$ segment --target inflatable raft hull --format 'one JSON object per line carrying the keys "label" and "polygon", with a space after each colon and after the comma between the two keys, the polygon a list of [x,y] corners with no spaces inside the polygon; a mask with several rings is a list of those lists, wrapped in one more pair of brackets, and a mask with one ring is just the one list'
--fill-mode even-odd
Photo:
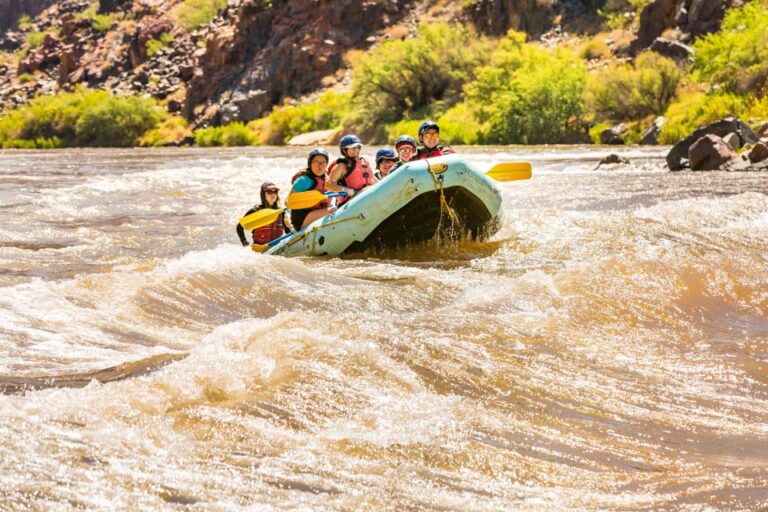
{"label": "inflatable raft hull", "polygon": [[470,237],[478,240],[493,235],[502,224],[501,195],[494,182],[457,155],[445,155],[440,157],[410,162],[376,184],[364,190],[333,213],[318,220],[295,234],[285,238],[268,250],[267,254],[287,256],[333,256],[363,252],[380,252],[430,240],[437,236],[452,238]]}

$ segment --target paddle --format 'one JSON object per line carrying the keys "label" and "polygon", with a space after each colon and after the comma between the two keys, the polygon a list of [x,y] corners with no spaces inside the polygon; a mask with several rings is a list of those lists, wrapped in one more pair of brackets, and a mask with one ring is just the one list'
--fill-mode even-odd
{"label": "paddle", "polygon": [[283,209],[273,209],[265,208],[241,218],[239,222],[242,227],[246,230],[252,230],[275,222],[278,218],[283,213]]}
{"label": "paddle", "polygon": [[322,201],[329,198],[346,196],[347,194],[342,192],[336,193],[325,193],[315,190],[311,190],[303,192],[294,192],[289,195],[286,201],[286,205],[289,209],[294,210],[312,208]]}
{"label": "paddle", "polygon": [[505,163],[501,163],[494,166],[484,174],[497,181],[505,182],[508,181],[530,179],[532,175],[531,164],[528,162],[509,162]]}

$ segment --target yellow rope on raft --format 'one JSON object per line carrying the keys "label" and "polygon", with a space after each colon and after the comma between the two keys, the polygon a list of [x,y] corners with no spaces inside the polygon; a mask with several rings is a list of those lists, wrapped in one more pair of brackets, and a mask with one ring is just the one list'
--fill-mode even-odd
{"label": "yellow rope on raft", "polygon": [[453,209],[448,204],[445,198],[443,180],[439,179],[437,175],[447,170],[447,164],[428,164],[428,171],[433,180],[435,191],[439,191],[441,213],[436,233],[439,233],[442,225],[443,215],[443,211],[447,212],[452,221],[452,228],[459,224],[459,220]]}

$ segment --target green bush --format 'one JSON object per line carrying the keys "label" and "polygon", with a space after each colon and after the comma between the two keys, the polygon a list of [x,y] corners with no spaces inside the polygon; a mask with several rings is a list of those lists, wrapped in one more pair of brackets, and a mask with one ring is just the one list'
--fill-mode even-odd
{"label": "green bush", "polygon": [[173,36],[167,33],[162,33],[159,39],[151,39],[146,42],[146,48],[148,56],[153,56],[162,49],[167,47],[173,40]]}
{"label": "green bush", "polygon": [[520,144],[530,144],[577,141],[582,139],[583,135],[577,121],[583,110],[582,95],[586,78],[586,67],[574,54],[566,50],[551,51],[525,43],[525,34],[510,31],[492,54],[490,65],[477,69],[477,80],[467,85],[465,89],[471,108],[481,125],[479,140],[483,143]]}
{"label": "green bush", "polygon": [[80,145],[103,147],[130,147],[136,145],[139,138],[147,131],[155,127],[160,120],[161,115],[154,101],[147,98],[134,96],[128,97],[113,96],[98,104],[85,110],[76,123],[76,135]]}
{"label": "green bush", "polygon": [[232,146],[247,146],[252,145],[256,142],[256,138],[242,122],[235,122],[228,125],[217,127],[211,127],[199,129],[194,132],[194,137],[196,145],[203,147]]}
{"label": "green bush", "polygon": [[110,96],[106,91],[78,88],[74,92],[35,98],[28,105],[8,113],[0,119],[0,143],[4,147],[40,147],[95,146],[130,146],[135,144],[138,137],[156,124],[162,115],[153,100],[147,98]]}
{"label": "green bush", "polygon": [[184,0],[177,8],[174,16],[176,23],[184,27],[188,30],[194,30],[212,21],[215,17],[220,9],[224,8],[227,4],[227,0]]}
{"label": "green bush", "polygon": [[279,145],[284,144],[294,136],[303,133],[340,127],[342,120],[348,113],[351,94],[347,92],[328,91],[319,96],[317,102],[287,106],[275,106],[267,117],[250,123],[249,128],[256,133],[256,139],[258,143]]}
{"label": "green bush", "polygon": [[719,31],[706,36],[694,42],[695,54],[693,68],[699,80],[710,82],[713,86],[722,86],[733,92],[742,93],[762,94],[768,77],[768,4],[767,0],[754,0],[740,8],[728,10]]}
{"label": "green bush", "polygon": [[674,62],[653,52],[645,52],[638,57],[634,64],[613,64],[591,76],[585,94],[585,98],[588,110],[601,120],[624,121],[635,120],[652,115],[661,115],[675,97],[677,88],[683,76],[681,71]]}
{"label": "green bush", "polygon": [[31,31],[26,34],[25,39],[26,44],[29,49],[34,49],[40,46],[44,40],[47,32],[37,31]]}
{"label": "green bush", "polygon": [[465,103],[459,103],[450,109],[436,120],[440,128],[440,133],[441,141],[447,144],[460,144],[469,145],[476,144],[480,141],[481,126],[470,106]]}
{"label": "green bush", "polygon": [[663,127],[659,136],[659,143],[664,144],[672,144],[676,143],[700,127],[718,120],[730,115],[739,116],[745,111],[746,105],[744,98],[732,93],[722,91],[714,94],[706,94],[702,92],[683,95],[674,103],[670,105],[666,113],[667,121]]}
{"label": "green bush", "polygon": [[438,101],[450,106],[462,99],[462,85],[472,79],[474,70],[478,66],[486,63],[491,45],[486,38],[480,36],[465,26],[437,23],[420,25],[417,36],[403,40],[386,41],[353,61],[353,102],[355,109],[352,121],[362,132],[374,129],[383,124],[395,122],[405,118],[416,118],[418,112],[433,107]]}

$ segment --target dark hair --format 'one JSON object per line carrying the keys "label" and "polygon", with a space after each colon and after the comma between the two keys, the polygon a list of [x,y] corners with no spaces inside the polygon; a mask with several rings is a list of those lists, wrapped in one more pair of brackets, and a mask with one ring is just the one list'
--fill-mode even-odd
{"label": "dark hair", "polygon": [[[279,209],[280,198],[279,195],[279,189],[274,183],[266,182],[261,185],[261,191],[260,195],[261,201],[260,209],[270,208],[275,209]],[[266,195],[267,190],[271,190],[269,189],[274,189],[278,190],[275,203],[271,206],[267,204]]]}

